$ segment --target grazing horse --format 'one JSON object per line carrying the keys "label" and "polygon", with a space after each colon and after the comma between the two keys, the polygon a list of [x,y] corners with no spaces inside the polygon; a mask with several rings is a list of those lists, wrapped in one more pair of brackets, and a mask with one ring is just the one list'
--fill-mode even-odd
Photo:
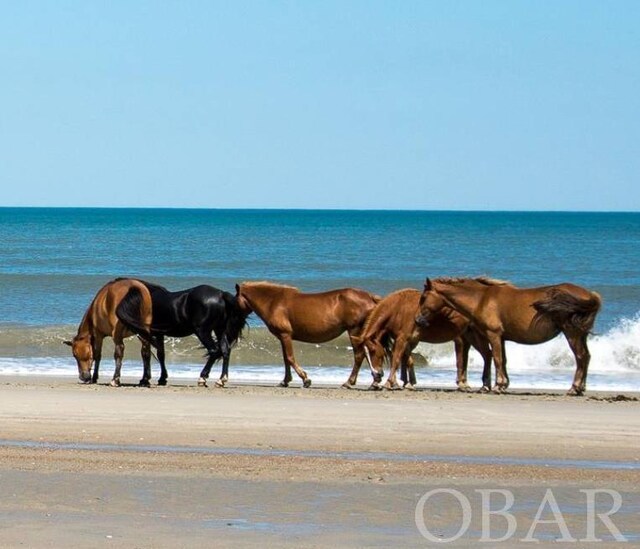
{"label": "grazing horse", "polygon": [[455,278],[442,278],[431,280],[427,278],[420,304],[420,313],[415,322],[422,326],[428,325],[435,313],[445,306],[453,308],[468,318],[487,338],[491,346],[496,370],[496,392],[504,392],[509,383],[506,367],[505,341],[508,340],[523,344],[538,344],[548,341],[563,332],[576,359],[576,369],[572,386],[568,391],[568,395],[581,395],[585,392],[590,355],[587,345],[587,336],[591,331],[601,304],[601,297],[596,293],[570,283],[525,289],[518,288],[508,283],[482,277],[477,279]]}
{"label": "grazing horse", "polygon": [[311,343],[323,343],[333,339],[346,331],[352,343],[354,355],[354,363],[358,368],[365,357],[363,347],[358,338],[363,327],[367,316],[381,298],[363,290],[352,288],[338,289],[320,293],[302,293],[297,288],[268,282],[245,282],[236,286],[236,296],[241,307],[249,312],[253,311],[263,320],[270,332],[280,340],[285,368],[285,376],[280,386],[287,388],[292,379],[291,366],[303,381],[304,388],[311,386],[311,380],[303,369],[297,364],[293,351],[293,340]]}
{"label": "grazing horse", "polygon": [[[73,355],[77,362],[80,380],[85,383],[97,383],[99,376],[99,367],[101,359],[103,342],[105,337],[112,337],[115,345],[114,357],[115,361],[115,370],[110,385],[115,386],[120,386],[120,376],[124,350],[124,338],[131,336],[135,333],[128,329],[118,318],[116,314],[116,307],[130,290],[135,289],[147,298],[140,301],[137,314],[140,319],[140,330],[148,333],[151,320],[151,309],[148,290],[142,283],[134,279],[118,278],[108,283],[99,290],[86,311],[78,329],[77,335],[70,341],[63,342],[72,347]],[[141,386],[148,386],[151,375],[150,366],[151,353],[149,343],[142,339],[141,353],[144,367],[143,376],[140,382]],[[166,384],[166,372],[163,368],[159,384]],[[90,374],[93,362],[93,375]]]}
{"label": "grazing horse", "polygon": [[[207,351],[208,358],[201,372],[198,384],[205,387],[213,363],[222,357],[223,363],[221,375],[216,385],[223,388],[228,379],[228,369],[231,349],[240,337],[248,315],[238,305],[236,297],[229,293],[207,285],[203,285],[180,291],[172,292],[161,286],[141,280],[150,297],[152,314],[149,332],[139,314],[139,303],[144,300],[145,293],[138,287],[132,288],[121,301],[116,310],[117,317],[130,329],[149,341],[157,350],[157,357],[164,371],[165,363],[164,336],[183,337],[195,334]],[[212,337],[212,332],[216,335],[217,341]]]}
{"label": "grazing horse", "polygon": [[[419,342],[436,343],[443,343],[453,340],[455,348],[457,372],[456,382],[459,390],[468,390],[467,375],[468,352],[471,346],[477,349],[484,359],[483,381],[483,390],[490,390],[491,376],[491,350],[486,339],[473,329],[466,318],[447,306],[436,314],[426,327],[418,326],[415,321],[418,312],[421,292],[415,289],[403,289],[391,293],[380,301],[369,315],[360,338],[369,353],[374,381],[371,388],[377,389],[382,378],[382,363],[387,353],[391,350],[391,364],[389,376],[385,386],[388,390],[397,386],[396,373],[400,365],[408,367],[410,378],[408,384],[404,370],[403,375],[406,387],[410,388],[416,383],[411,353]],[[359,367],[354,366],[350,376],[342,387],[351,388],[356,384]]]}

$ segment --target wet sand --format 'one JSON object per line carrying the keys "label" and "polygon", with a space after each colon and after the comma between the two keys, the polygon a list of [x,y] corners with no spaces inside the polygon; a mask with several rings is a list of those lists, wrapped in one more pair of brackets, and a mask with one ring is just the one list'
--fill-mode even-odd
{"label": "wet sand", "polygon": [[[416,523],[416,506],[429,490],[449,490],[426,501],[418,521],[443,538],[453,537],[460,526],[460,497],[468,499],[473,517],[463,536],[447,546],[468,546],[482,536],[482,490],[504,488],[515,496],[512,512],[518,523],[511,541],[525,538],[548,487],[552,490],[573,537],[586,538],[585,489],[609,489],[621,494],[623,504],[612,520],[629,541],[640,543],[640,402],[637,394],[590,394],[583,398],[571,398],[558,393],[468,394],[438,390],[379,392],[319,387],[309,389],[230,385],[227,389],[197,388],[195,382],[143,389],[131,387],[81,386],[72,378],[1,377],[0,382],[0,542],[1,546],[165,547],[188,546],[376,547],[429,545]],[[534,538],[549,542],[563,534],[556,525],[540,525],[533,532]],[[496,538],[506,531],[505,519],[495,516],[491,536]],[[606,541],[616,541],[608,529],[598,522],[596,534]],[[603,495],[598,503],[605,512],[612,506]]]}

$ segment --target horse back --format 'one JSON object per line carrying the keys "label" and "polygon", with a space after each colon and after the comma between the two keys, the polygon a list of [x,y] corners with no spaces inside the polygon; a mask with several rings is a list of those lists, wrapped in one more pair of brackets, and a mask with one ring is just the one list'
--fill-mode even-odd
{"label": "horse back", "polygon": [[294,339],[310,342],[323,342],[334,338],[346,331],[363,326],[368,315],[374,308],[379,298],[363,290],[352,288],[345,288],[316,293],[304,293],[297,291],[289,291],[283,292],[255,311],[273,333],[290,333]]}
{"label": "horse back", "polygon": [[598,294],[580,286],[570,283],[560,284],[529,288],[505,287],[498,287],[488,290],[481,309],[484,313],[484,319],[488,324],[495,317],[499,317],[499,321],[507,339],[523,343],[538,343],[547,340],[561,332],[570,329],[586,332],[590,331],[601,305],[601,300]]}

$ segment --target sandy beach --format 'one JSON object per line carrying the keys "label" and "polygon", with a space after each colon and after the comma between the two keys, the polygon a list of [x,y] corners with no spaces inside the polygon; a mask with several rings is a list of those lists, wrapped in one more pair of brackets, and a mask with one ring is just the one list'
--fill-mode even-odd
{"label": "sandy beach", "polygon": [[[0,378],[0,487],[0,538],[2,546],[167,547],[223,546],[342,547],[428,546],[416,523],[416,506],[429,490],[456,491],[435,496],[422,507],[427,528],[447,540],[460,529],[460,497],[468,498],[473,515],[466,533],[448,546],[466,545],[481,536],[481,489],[508,489],[514,494],[517,525],[513,540],[525,538],[548,487],[552,489],[574,538],[585,538],[584,489],[613,489],[622,496],[623,506],[613,518],[615,525],[631,542],[640,542],[640,527],[637,515],[640,504],[640,403],[635,394],[592,394],[580,399],[552,393],[470,394],[438,390],[375,392],[328,387],[288,388],[230,384],[227,389],[199,388],[187,383],[141,389],[129,384],[117,389],[105,385],[81,386],[72,377],[39,379],[30,376]],[[560,535],[557,525],[540,525],[534,530],[535,537],[547,542]],[[494,517],[494,539],[505,532],[504,518]],[[599,523],[599,539],[615,542],[608,529]],[[602,496],[603,512],[612,505]]]}

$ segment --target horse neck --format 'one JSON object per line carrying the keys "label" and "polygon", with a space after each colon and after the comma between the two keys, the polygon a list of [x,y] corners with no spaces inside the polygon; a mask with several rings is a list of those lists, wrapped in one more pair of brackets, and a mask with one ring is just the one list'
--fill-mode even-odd
{"label": "horse neck", "polygon": [[93,322],[91,313],[93,308],[94,303],[92,303],[85,313],[78,328],[77,336],[82,336],[91,335],[93,332]]}
{"label": "horse neck", "polygon": [[259,315],[273,302],[278,299],[284,293],[288,291],[288,288],[262,286],[264,287],[244,288],[243,296],[254,312]]}
{"label": "horse neck", "polygon": [[475,311],[483,296],[486,288],[481,286],[475,287],[470,287],[463,285],[447,285],[437,291],[444,297],[446,303],[455,311],[458,311],[466,316],[470,315]]}

